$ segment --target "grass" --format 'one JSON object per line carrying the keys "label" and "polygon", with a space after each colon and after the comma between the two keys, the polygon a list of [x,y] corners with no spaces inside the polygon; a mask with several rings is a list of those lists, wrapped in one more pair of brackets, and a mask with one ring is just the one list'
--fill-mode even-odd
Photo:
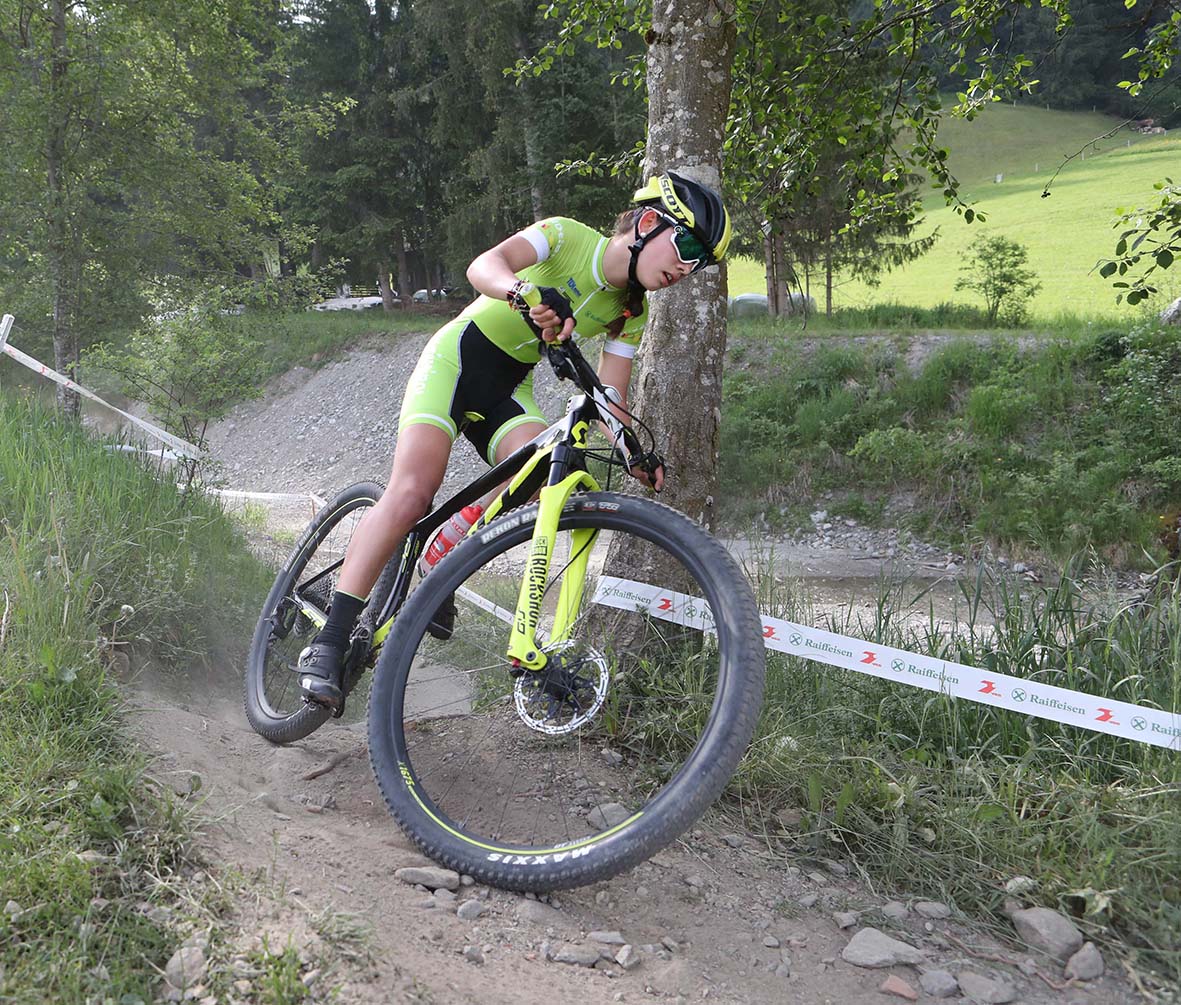
{"label": "grass", "polygon": [[387,314],[379,309],[327,312],[313,311],[261,314],[252,322],[258,332],[265,377],[282,373],[297,365],[312,365],[366,338],[392,338],[407,334],[434,331],[451,317],[451,308],[412,308]]}
{"label": "grass", "polygon": [[[1122,957],[1131,969],[1162,988],[1181,981],[1181,773],[1178,753],[1024,716],[770,653],[767,696],[758,736],[733,786],[751,825],[807,856],[847,854],[871,879],[996,920],[998,928],[1012,932],[1002,916],[1005,883],[1016,876],[1033,876],[1037,887],[1026,899],[1073,915],[1088,937]],[[883,589],[876,617],[867,622],[832,619],[820,627],[923,654],[1181,713],[1181,603],[1174,566],[1161,576],[1154,590],[1134,601],[1084,601],[1080,579],[1084,564],[1067,563],[1057,585],[1024,594],[981,567],[974,582],[964,586],[960,625],[952,631],[935,625],[918,588],[896,582]],[[764,583],[760,606],[775,616],[814,624],[818,620],[782,587]],[[800,807],[799,823],[778,814],[784,807]]]}
{"label": "grass", "polygon": [[151,780],[123,728],[119,683],[106,669],[109,655],[132,639],[151,640],[154,661],[186,666],[206,652],[216,631],[246,633],[246,597],[264,588],[269,575],[253,562],[224,514],[201,499],[183,497],[174,485],[124,456],[111,454],[79,429],[23,402],[0,396],[0,537],[0,705],[0,808],[0,892],[7,907],[0,916],[0,998],[7,1002],[152,1001],[156,990],[156,976],[179,941],[169,921],[204,898],[186,883],[189,821],[170,793]]}
{"label": "grass", "polygon": [[790,525],[815,498],[855,499],[868,514],[883,513],[895,497],[910,500],[898,519],[907,529],[958,547],[989,541],[1007,548],[1034,549],[1059,558],[1093,546],[1111,563],[1132,565],[1164,561],[1168,537],[1181,512],[1181,470],[1174,449],[1181,432],[1181,332],[1146,324],[1129,330],[1093,331],[1031,343],[994,336],[946,341],[915,370],[907,361],[907,341],[877,338],[859,344],[824,339],[808,354],[788,342],[771,348],[740,336],[732,351],[746,368],[728,371],[723,412],[721,463],[725,513],[735,521],[761,516]]}
{"label": "grass", "polygon": [[[919,234],[940,228],[940,239],[928,255],[887,275],[876,289],[858,281],[843,282],[833,293],[837,307],[866,307],[880,303],[901,302],[929,308],[945,302],[973,304],[973,293],[953,290],[960,266],[970,245],[982,234],[1001,234],[1029,248],[1029,263],[1044,286],[1030,303],[1031,315],[1045,325],[1061,313],[1120,315],[1113,288],[1093,270],[1097,262],[1112,257],[1117,234],[1112,225],[1120,211],[1154,203],[1158,196],[1151,186],[1173,173],[1181,151],[1181,138],[1144,136],[1124,129],[1111,138],[1088,143],[1117,125],[1117,121],[1098,114],[1052,111],[1026,106],[994,105],[972,122],[947,121],[939,136],[951,152],[950,161],[962,184],[962,197],[988,219],[968,226],[934,192],[926,201],[926,217]],[[730,267],[730,293],[765,292],[762,262],[739,258]],[[1153,303],[1159,308],[1177,295],[1178,280],[1164,273],[1165,287]],[[823,280],[814,278],[811,292],[823,310]],[[1046,199],[1041,196],[1058,166],[1062,167]],[[1063,158],[1085,148],[1085,154],[1063,165]],[[999,185],[993,180],[998,173],[1005,177]]]}

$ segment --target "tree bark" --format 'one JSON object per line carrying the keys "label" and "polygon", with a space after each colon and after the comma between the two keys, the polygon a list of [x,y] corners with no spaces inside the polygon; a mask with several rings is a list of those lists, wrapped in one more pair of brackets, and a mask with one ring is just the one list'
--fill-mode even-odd
{"label": "tree bark", "polygon": [[789,275],[783,229],[779,226],[774,228],[773,235],[774,254],[776,259],[776,275],[777,281],[776,294],[777,316],[783,317],[793,315],[794,311],[791,302],[788,282]]}
{"label": "tree bark", "polygon": [[[665,500],[707,526],[715,524],[723,366],[726,343],[726,276],[725,268],[707,269],[667,290],[648,295],[648,319],[633,380],[635,408],[652,428],[668,462]],[[649,117],[644,177],[670,168],[721,191],[721,152],[730,94],[735,35],[731,0],[657,0],[653,7],[647,66]]]}
{"label": "tree bark", "polygon": [[833,291],[833,261],[831,241],[826,246],[825,260],[824,264],[825,268],[825,313],[827,318],[831,318],[833,310],[832,289]]}
{"label": "tree bark", "polygon": [[395,236],[396,250],[396,257],[398,266],[397,279],[397,290],[401,299],[401,305],[404,309],[409,301],[412,291],[404,230],[398,230]]}
{"label": "tree bark", "polygon": [[775,253],[775,248],[771,230],[767,230],[763,238],[763,247],[765,267],[765,282],[769,316],[774,317],[778,316],[780,312],[778,296],[777,263]]}
{"label": "tree bark", "polygon": [[397,306],[391,286],[389,264],[387,260],[383,259],[378,264],[377,276],[379,292],[382,299],[383,311],[388,313],[393,311]]}
{"label": "tree bark", "polygon": [[[74,319],[77,291],[72,257],[65,163],[70,110],[66,79],[69,65],[66,0],[51,0],[51,21],[52,52],[46,148],[48,211],[49,260],[53,295],[53,341],[56,370],[71,378],[76,378],[78,350]],[[65,413],[75,418],[80,415],[80,399],[77,393],[58,385],[57,401]]]}

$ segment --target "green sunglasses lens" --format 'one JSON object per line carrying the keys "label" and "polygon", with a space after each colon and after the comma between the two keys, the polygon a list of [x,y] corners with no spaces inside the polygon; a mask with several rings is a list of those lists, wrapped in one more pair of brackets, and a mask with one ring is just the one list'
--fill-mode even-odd
{"label": "green sunglasses lens", "polygon": [[699,268],[708,263],[709,256],[707,250],[697,236],[682,226],[678,226],[675,230],[674,243],[679,259],[686,264],[694,263]]}

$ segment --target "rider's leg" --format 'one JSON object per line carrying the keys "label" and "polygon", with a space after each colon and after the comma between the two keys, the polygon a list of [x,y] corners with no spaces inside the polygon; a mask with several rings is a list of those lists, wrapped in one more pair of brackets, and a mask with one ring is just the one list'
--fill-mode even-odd
{"label": "rider's leg", "polygon": [[299,657],[301,686],[309,699],[337,709],[343,698],[340,670],[349,639],[364,603],[381,572],[409,530],[426,513],[443,479],[451,446],[450,433],[434,425],[419,423],[404,426],[399,435],[388,487],[376,504],[363,516],[348,547],[326,625]]}

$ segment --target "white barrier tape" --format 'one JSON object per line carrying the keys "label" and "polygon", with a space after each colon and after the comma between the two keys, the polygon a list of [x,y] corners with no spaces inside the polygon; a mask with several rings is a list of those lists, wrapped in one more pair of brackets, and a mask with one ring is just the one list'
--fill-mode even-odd
{"label": "white barrier tape", "polygon": [[310,501],[317,510],[323,508],[327,502],[313,493],[273,493],[238,490],[208,488],[204,490],[208,494],[230,499],[254,500],[266,502],[287,502],[302,503]]}
{"label": "white barrier tape", "polygon": [[7,339],[12,326],[12,315],[5,315],[0,326],[0,350],[22,365],[66,388],[117,413],[170,446],[181,455],[196,460],[200,460],[201,452],[198,447],[148,422],[130,414],[110,404],[95,394],[72,380],[8,344]]}
{"label": "white barrier tape", "polygon": [[[833,666],[987,705],[1175,750],[1181,749],[1181,715],[959,664],[764,616],[762,633],[767,648]],[[626,610],[641,610],[657,618],[714,633],[714,622],[708,606],[703,600],[645,584],[613,577],[602,577],[593,600],[600,604]]]}

